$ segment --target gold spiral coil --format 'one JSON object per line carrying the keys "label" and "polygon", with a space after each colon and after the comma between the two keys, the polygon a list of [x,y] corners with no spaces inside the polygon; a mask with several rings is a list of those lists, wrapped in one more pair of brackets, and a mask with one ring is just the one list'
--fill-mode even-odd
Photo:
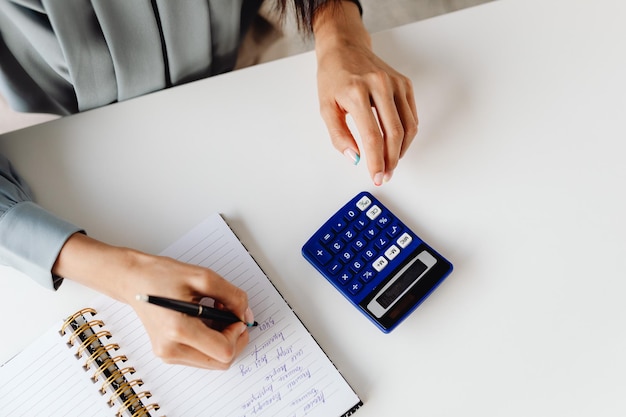
{"label": "gold spiral coil", "polygon": [[[134,393],[121,405],[116,414],[117,417],[122,417],[124,412],[129,410],[136,405],[141,403],[141,398],[149,398],[153,395],[148,391],[144,391],[139,393]],[[144,408],[143,403],[141,408]]]}
{"label": "gold spiral coil", "polygon": [[132,367],[124,367],[126,368],[119,369],[119,368],[110,375],[104,382],[100,390],[101,394],[105,394],[108,386],[110,386],[113,381],[119,377],[123,377],[125,373],[126,374],[131,374],[135,373],[135,369]]}
{"label": "gold spiral coil", "polygon": [[77,328],[70,336],[68,342],[68,346],[73,346],[76,339],[78,337],[87,330],[92,330],[96,326],[103,327],[104,323],[100,320],[93,320],[84,323]]}
{"label": "gold spiral coil", "polygon": [[151,411],[159,410],[160,406],[156,403],[144,404],[141,400],[153,397],[150,391],[137,392],[144,383],[140,378],[131,379],[130,375],[136,372],[134,367],[130,366],[121,368],[122,364],[128,360],[127,356],[122,354],[115,356],[111,353],[118,350],[120,346],[116,343],[105,344],[104,340],[112,338],[112,334],[106,329],[103,321],[93,317],[98,313],[92,308],[83,308],[66,319],[58,332],[63,336],[71,332],[66,343],[70,347],[77,345],[74,355],[78,358],[88,354],[83,365],[85,371],[90,370],[95,363],[97,367],[93,372],[91,378],[94,383],[100,379],[106,377],[99,390],[102,395],[114,390],[106,403],[112,408],[116,403],[121,404],[116,414],[120,417],[127,412],[134,417],[150,417]]}
{"label": "gold spiral coil", "polygon": [[118,355],[120,356],[112,357],[108,356],[94,373],[92,377],[91,378],[93,382],[97,382],[99,377],[108,367],[112,365],[116,366],[115,363],[119,361],[124,362],[128,359],[125,355]]}
{"label": "gold spiral coil", "polygon": [[83,366],[84,370],[89,370],[92,363],[97,360],[97,358],[104,354],[110,355],[109,351],[115,351],[119,349],[119,345],[116,343],[110,343],[112,344],[102,345],[97,347],[86,360]]}
{"label": "gold spiral coil", "polygon": [[149,416],[150,411],[153,410],[155,411],[160,409],[159,405],[153,403],[141,408],[141,409],[134,413],[131,417],[140,417]]}
{"label": "gold spiral coil", "polygon": [[129,382],[127,381],[120,385],[118,388],[109,399],[108,404],[111,408],[115,403],[115,402],[123,393],[125,391],[128,389],[132,389],[133,385],[139,387],[143,385],[143,381],[140,379],[136,379]]}
{"label": "gold spiral coil", "polygon": [[78,348],[75,355],[77,358],[81,358],[83,352],[93,343],[104,337],[109,338],[111,337],[111,332],[104,330],[102,330],[87,337],[81,344]]}
{"label": "gold spiral coil", "polygon": [[66,319],[61,328],[59,332],[63,337],[65,334],[66,327],[69,326],[71,322],[75,321],[78,317],[87,313],[91,313],[90,314],[95,316],[96,312],[93,308],[83,308],[75,313],[71,316]]}

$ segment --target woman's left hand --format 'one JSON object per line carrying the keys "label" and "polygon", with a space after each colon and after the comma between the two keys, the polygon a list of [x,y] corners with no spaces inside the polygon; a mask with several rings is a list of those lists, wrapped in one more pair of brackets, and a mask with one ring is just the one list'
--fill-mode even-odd
{"label": "woman's left hand", "polygon": [[346,122],[346,115],[350,114],[360,135],[370,175],[375,185],[380,185],[390,179],[400,159],[405,153],[417,133],[418,120],[411,80],[388,65],[372,51],[370,38],[362,23],[358,9],[352,2],[341,2],[342,6],[337,8],[330,6],[320,11],[313,22],[316,41],[316,53],[318,61],[318,91],[321,115],[327,126],[333,146],[357,164],[360,158],[360,149]]}

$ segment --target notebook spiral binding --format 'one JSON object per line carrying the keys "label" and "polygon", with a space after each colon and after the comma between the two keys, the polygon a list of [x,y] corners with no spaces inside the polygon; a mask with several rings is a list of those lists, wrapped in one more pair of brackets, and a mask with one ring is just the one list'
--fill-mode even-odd
{"label": "notebook spiral binding", "polygon": [[92,371],[91,380],[95,383],[102,381],[99,391],[103,395],[110,393],[107,403],[110,407],[114,407],[116,403],[120,405],[116,413],[117,417],[127,416],[134,417],[151,417],[151,411],[159,410],[158,404],[147,401],[152,395],[149,391],[140,391],[144,381],[138,378],[132,379],[135,369],[131,366],[123,366],[127,359],[126,355],[115,355],[120,346],[115,343],[106,343],[107,339],[111,338],[111,333],[104,328],[104,323],[95,317],[97,313],[93,308],[85,308],[78,311],[66,319],[59,332],[63,336],[69,335],[67,342],[69,348],[77,346],[75,353],[77,359],[85,358],[83,368],[87,371]]}

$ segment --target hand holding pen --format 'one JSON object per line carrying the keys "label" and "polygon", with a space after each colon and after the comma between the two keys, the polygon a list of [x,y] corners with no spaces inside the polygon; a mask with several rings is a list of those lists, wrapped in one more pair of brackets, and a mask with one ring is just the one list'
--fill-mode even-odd
{"label": "hand holding pen", "polygon": [[[208,369],[228,369],[248,344],[250,337],[247,324],[254,323],[254,316],[250,308],[247,293],[211,269],[183,262],[167,257],[149,254],[127,248],[108,245],[81,233],[75,233],[65,244],[54,266],[54,273],[88,287],[131,306],[141,321],[150,340],[152,350],[164,363],[191,366]],[[232,323],[219,329],[207,326],[204,321],[185,314],[175,314],[167,310],[136,299],[136,294],[167,294],[173,298],[190,301],[207,297],[216,300],[226,309],[243,319],[246,323]]]}
{"label": "hand holding pen", "polygon": [[243,322],[248,327],[254,327],[258,325],[257,321],[247,322],[239,318],[231,312],[214,308],[200,304],[187,302],[168,298],[150,295],[142,295],[140,294],[136,296],[137,300],[142,301],[195,317],[212,320],[228,324],[239,322]]}

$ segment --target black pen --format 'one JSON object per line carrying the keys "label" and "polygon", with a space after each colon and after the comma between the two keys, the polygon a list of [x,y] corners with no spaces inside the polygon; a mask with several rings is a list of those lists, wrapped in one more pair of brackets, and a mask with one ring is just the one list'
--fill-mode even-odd
{"label": "black pen", "polygon": [[258,325],[256,321],[252,323],[247,323],[236,316],[231,312],[217,309],[199,304],[176,300],[163,297],[148,295],[137,295],[136,299],[189,315],[205,319],[214,320],[230,324],[238,322],[242,322],[249,327],[254,327]]}

